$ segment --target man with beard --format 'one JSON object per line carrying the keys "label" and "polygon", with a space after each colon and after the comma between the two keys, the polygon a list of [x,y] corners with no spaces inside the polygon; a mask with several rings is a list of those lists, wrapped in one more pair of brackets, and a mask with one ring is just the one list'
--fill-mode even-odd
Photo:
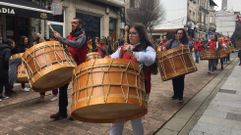
{"label": "man with beard", "polygon": [[[82,20],[78,19],[79,18],[74,18],[71,22],[72,28],[72,32],[65,38],[61,37],[61,36],[58,32],[54,32],[53,35],[56,39],[68,47],[68,50],[77,64],[78,65],[85,61],[88,50],[86,42],[86,38],[85,33],[82,28],[82,24],[83,24]],[[49,117],[55,120],[59,120],[67,118],[68,114],[67,113],[68,99],[67,95],[67,91],[69,83],[66,84],[59,88],[59,111],[55,114],[54,114]]]}

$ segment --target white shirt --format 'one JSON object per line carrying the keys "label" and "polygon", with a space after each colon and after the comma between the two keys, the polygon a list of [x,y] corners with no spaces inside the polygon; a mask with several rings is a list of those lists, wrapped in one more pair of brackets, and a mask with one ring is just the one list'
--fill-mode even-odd
{"label": "white shirt", "polygon": [[[153,64],[155,62],[156,56],[156,52],[152,47],[148,46],[146,49],[146,50],[138,52],[133,52],[134,55],[137,60],[140,64],[144,64],[145,66],[149,66]],[[111,55],[109,56],[112,58],[119,58],[120,54],[120,49],[122,48],[118,48],[116,52],[115,52]]]}

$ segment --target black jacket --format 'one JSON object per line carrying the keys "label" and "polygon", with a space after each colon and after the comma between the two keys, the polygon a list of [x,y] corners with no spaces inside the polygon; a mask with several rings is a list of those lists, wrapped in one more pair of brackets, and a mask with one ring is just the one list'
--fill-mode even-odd
{"label": "black jacket", "polygon": [[241,58],[241,48],[238,52],[238,57]]}
{"label": "black jacket", "polygon": [[0,44],[0,79],[6,77],[4,76],[8,76],[9,63],[9,59],[11,55],[11,47],[8,45],[4,44]]}

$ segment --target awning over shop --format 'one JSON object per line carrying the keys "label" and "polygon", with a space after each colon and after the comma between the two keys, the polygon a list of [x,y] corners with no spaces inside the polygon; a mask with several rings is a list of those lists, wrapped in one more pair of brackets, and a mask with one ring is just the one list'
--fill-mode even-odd
{"label": "awning over shop", "polygon": [[0,5],[0,14],[13,15],[24,17],[38,18],[40,19],[53,20],[54,18],[52,11],[41,8],[36,4],[32,2],[24,0],[1,0]]}

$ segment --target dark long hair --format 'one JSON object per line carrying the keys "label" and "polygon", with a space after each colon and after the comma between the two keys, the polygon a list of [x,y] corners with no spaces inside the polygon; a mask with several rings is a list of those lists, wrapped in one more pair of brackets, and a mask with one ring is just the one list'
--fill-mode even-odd
{"label": "dark long hair", "polygon": [[175,34],[177,34],[177,33],[180,29],[183,33],[183,35],[181,39],[180,40],[181,43],[184,44],[188,44],[188,37],[186,31],[182,28],[180,28],[176,30]]}
{"label": "dark long hair", "polygon": [[140,40],[140,45],[136,46],[133,50],[134,51],[140,51],[145,49],[149,46],[153,47],[151,42],[149,41],[145,27],[141,24],[135,23],[136,24],[132,24],[130,27],[130,28],[134,28],[137,32],[139,36]]}
{"label": "dark long hair", "polygon": [[20,41],[20,45],[24,45],[24,39],[29,37],[25,36],[21,36]]}

